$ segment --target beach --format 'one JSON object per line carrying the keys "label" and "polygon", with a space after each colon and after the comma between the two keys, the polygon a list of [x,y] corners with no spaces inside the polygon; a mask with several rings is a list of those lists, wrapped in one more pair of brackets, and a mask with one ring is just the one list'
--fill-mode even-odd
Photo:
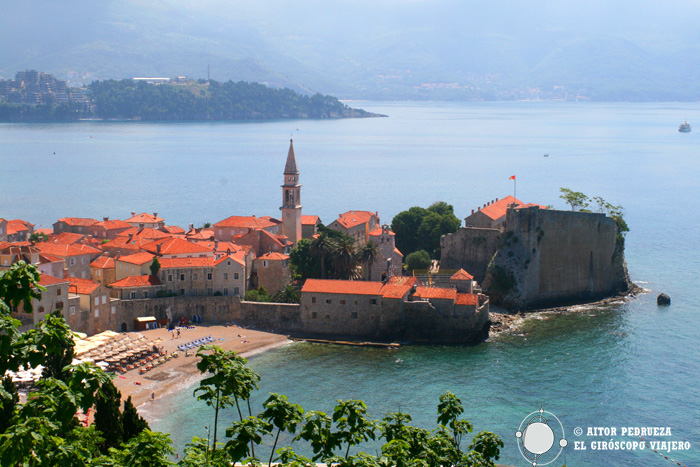
{"label": "beach", "polygon": [[213,325],[201,325],[190,329],[183,329],[179,338],[173,338],[173,333],[165,328],[140,331],[138,332],[168,353],[179,352],[179,358],[172,358],[156,368],[144,374],[140,374],[138,368],[116,376],[113,381],[121,393],[124,401],[131,395],[133,404],[138,407],[146,403],[151,403],[152,393],[156,401],[180,387],[187,386],[201,375],[197,367],[196,348],[189,351],[189,356],[176,348],[180,345],[208,336],[215,338],[211,345],[216,345],[225,350],[232,350],[246,357],[290,343],[291,341],[284,335],[233,326]]}

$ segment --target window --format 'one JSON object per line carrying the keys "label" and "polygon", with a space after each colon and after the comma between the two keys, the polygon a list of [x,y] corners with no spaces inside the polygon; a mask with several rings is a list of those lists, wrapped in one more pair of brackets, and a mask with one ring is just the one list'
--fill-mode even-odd
{"label": "window", "polygon": [[372,305],[376,305],[377,303],[377,299],[373,299],[375,298],[371,299],[371,303]]}
{"label": "window", "polygon": [[228,273],[224,273],[223,276],[224,276],[224,280],[228,280]]}
{"label": "window", "polygon": [[228,295],[228,288],[224,288],[223,291],[223,295],[226,296]]}
{"label": "window", "polygon": [[267,267],[268,265],[268,264],[267,260],[263,260],[263,267]]}
{"label": "window", "polygon": [[173,281],[173,277],[172,275],[168,275],[168,281],[172,282]]}
{"label": "window", "polygon": [[136,299],[136,292],[130,292],[130,299]]}
{"label": "window", "polygon": [[351,315],[351,319],[358,319],[358,312],[352,312]]}
{"label": "window", "polygon": [[99,296],[96,296],[94,302],[95,300],[95,306],[98,306],[99,304]]}
{"label": "window", "polygon": [[330,319],[330,315],[328,314],[326,314],[325,317],[327,320]]}
{"label": "window", "polygon": [[97,318],[99,317],[99,309],[95,309],[94,315],[96,319]]}
{"label": "window", "polygon": [[212,288],[208,288],[207,291],[207,295],[211,296],[213,293],[213,292]]}
{"label": "window", "polygon": [[75,258],[70,258],[70,265],[75,265]]}
{"label": "window", "polygon": [[358,301],[356,299],[354,303],[356,305],[358,305]]}
{"label": "window", "polygon": [[116,306],[112,306],[111,308],[111,312],[112,314],[116,314]]}
{"label": "window", "polygon": [[325,300],[326,304],[331,304],[331,299],[327,299]]}
{"label": "window", "polygon": [[185,279],[185,274],[180,274],[180,281],[184,281]]}
{"label": "window", "polygon": [[316,303],[316,297],[312,297],[311,299],[312,303]]}
{"label": "window", "polygon": [[87,271],[82,271],[82,278],[86,278],[87,273],[85,272]]}
{"label": "window", "polygon": [[317,312],[312,312],[312,319],[317,319]]}
{"label": "window", "polygon": [[180,289],[180,295],[183,296],[185,295],[185,289]]}
{"label": "window", "polygon": [[340,304],[343,305],[347,304],[346,303],[346,301],[344,300],[340,300]]}
{"label": "window", "polygon": [[59,287],[56,291],[56,295],[59,296],[61,296],[62,292],[62,291]]}
{"label": "window", "polygon": [[96,270],[96,276],[99,276],[97,277],[101,276],[101,272],[98,268],[98,270]]}
{"label": "window", "polygon": [[238,280],[239,278],[239,273],[234,273],[234,280]]}
{"label": "window", "polygon": [[38,313],[43,314],[45,311],[44,307],[42,306],[41,305],[38,309]]}
{"label": "window", "polygon": [[193,274],[193,280],[198,280],[198,274]]}
{"label": "window", "polygon": [[207,273],[207,280],[212,280],[212,273]]}
{"label": "window", "polygon": [[107,295],[103,295],[102,298],[102,304],[106,304],[107,300]]}
{"label": "window", "polygon": [[3,259],[3,265],[8,265],[8,261],[7,259]]}
{"label": "window", "polygon": [[234,287],[234,296],[236,296],[240,295],[239,288],[240,287]]}
{"label": "window", "polygon": [[148,298],[149,296],[149,295],[148,291],[144,291],[143,294],[144,299]]}
{"label": "window", "polygon": [[70,314],[73,315],[75,314],[75,306],[71,306],[70,309]]}

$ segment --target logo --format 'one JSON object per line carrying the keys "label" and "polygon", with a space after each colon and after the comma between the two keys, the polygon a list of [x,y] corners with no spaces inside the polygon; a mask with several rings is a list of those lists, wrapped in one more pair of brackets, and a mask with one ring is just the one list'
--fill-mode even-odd
{"label": "logo", "polygon": [[533,467],[547,465],[555,461],[559,456],[568,443],[564,434],[564,429],[560,421],[553,413],[544,411],[541,407],[539,411],[533,412],[525,417],[521,423],[519,428],[515,435],[518,440],[518,447],[521,454]]}

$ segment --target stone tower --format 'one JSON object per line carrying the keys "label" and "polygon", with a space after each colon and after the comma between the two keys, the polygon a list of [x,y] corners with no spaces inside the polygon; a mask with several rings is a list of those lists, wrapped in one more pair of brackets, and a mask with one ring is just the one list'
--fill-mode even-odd
{"label": "stone tower", "polygon": [[282,234],[286,236],[295,245],[302,237],[302,230],[301,217],[302,207],[300,203],[300,190],[299,177],[293,145],[293,140],[290,139],[290,145],[285,167],[284,171],[283,198],[283,203],[280,209],[282,213]]}

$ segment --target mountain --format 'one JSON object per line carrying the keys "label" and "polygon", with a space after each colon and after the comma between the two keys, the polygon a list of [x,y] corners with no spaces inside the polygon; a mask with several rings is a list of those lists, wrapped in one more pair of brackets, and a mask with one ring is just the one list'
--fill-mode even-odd
{"label": "mountain", "polygon": [[700,86],[693,78],[700,70],[700,33],[693,19],[700,16],[700,4],[691,0],[678,0],[670,4],[661,2],[542,0],[535,2],[520,0],[344,0],[258,0],[251,2],[168,0],[73,0],[69,2],[27,0],[5,5],[0,20],[0,75],[9,78],[18,70],[37,69],[55,73],[58,78],[76,77],[86,84],[95,79],[186,75],[193,78],[206,78],[208,66],[213,80],[253,81],[310,94],[318,92],[346,98],[392,99],[465,99],[584,98],[602,100],[699,100]]}

